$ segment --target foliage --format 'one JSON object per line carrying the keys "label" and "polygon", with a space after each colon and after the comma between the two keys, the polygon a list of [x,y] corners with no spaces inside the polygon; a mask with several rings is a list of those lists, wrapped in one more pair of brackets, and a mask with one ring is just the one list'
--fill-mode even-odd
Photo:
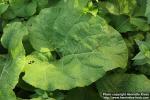
{"label": "foliage", "polygon": [[150,24],[150,0],[0,0],[0,32],[1,36],[0,51],[0,100],[103,100],[102,92],[150,92],[150,82],[149,78],[150,72]]}

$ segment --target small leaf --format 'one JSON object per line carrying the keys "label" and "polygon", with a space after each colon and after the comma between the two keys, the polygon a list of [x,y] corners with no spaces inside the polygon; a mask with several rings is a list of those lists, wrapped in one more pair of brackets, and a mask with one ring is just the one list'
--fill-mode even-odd
{"label": "small leaf", "polygon": [[8,5],[4,3],[0,3],[0,15],[4,13],[7,9],[8,7]]}
{"label": "small leaf", "polygon": [[147,0],[146,10],[145,15],[146,17],[147,15],[149,25],[150,23],[150,0]]}

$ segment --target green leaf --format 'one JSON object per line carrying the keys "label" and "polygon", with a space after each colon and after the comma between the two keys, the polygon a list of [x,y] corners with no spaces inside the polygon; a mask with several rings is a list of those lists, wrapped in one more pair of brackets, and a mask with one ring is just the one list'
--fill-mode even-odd
{"label": "green leaf", "polygon": [[51,98],[47,99],[43,99],[41,97],[37,98],[29,99],[31,100],[55,100],[57,99]]}
{"label": "green leaf", "polygon": [[[36,0],[38,5],[39,10],[40,9],[44,8],[48,6],[49,0],[41,0]],[[50,0],[50,1],[54,1],[52,0]],[[56,0],[56,1],[57,1],[58,0]]]}
{"label": "green leaf", "polygon": [[[150,29],[149,24],[148,26],[147,19],[145,17],[144,12],[145,14],[146,4],[146,0],[141,0],[143,1],[139,0],[110,0],[106,1],[100,2],[99,12],[106,15],[103,17],[105,17],[109,19],[109,23],[117,30],[122,33],[128,32],[131,31],[149,31]],[[101,14],[98,15],[102,16]]]}
{"label": "green leaf", "polygon": [[131,24],[136,26],[138,30],[147,31],[149,31],[150,30],[150,26],[148,25],[147,21],[141,18],[136,18],[132,17],[134,18],[130,18],[130,22]]}
{"label": "green leaf", "polygon": [[[23,78],[26,82],[38,88],[45,90],[57,90],[55,89],[67,90],[76,87],[82,87],[91,84],[104,75],[106,71],[111,70],[115,68],[120,67],[124,68],[126,66],[127,58],[127,49],[125,43],[120,34],[106,23],[103,19],[99,17],[95,17],[88,14],[84,14],[80,8],[76,9],[77,8],[58,8],[60,7],[55,8],[51,7],[43,10],[38,16],[29,21],[29,26],[29,35],[30,41],[33,47],[37,52],[27,57],[27,64],[25,70],[25,75]],[[54,59],[53,53],[50,57],[44,54],[47,52],[53,52],[57,54],[60,59]],[[75,11],[69,11],[73,9]],[[42,52],[44,53],[37,53]]]}
{"label": "green leaf", "polygon": [[[36,0],[37,4],[37,7],[39,11],[42,9],[52,6],[54,6],[61,1],[64,1],[62,0]],[[72,0],[72,1],[73,1],[74,0]]]}
{"label": "green leaf", "polygon": [[148,21],[143,18],[131,16],[130,17],[125,15],[108,15],[109,19],[110,17],[110,23],[109,21],[110,25],[111,25],[117,30],[120,32],[125,33],[125,32],[134,31],[140,31],[138,30],[143,31],[149,31],[150,29],[150,27],[148,23],[146,22]]}
{"label": "green leaf", "polygon": [[139,45],[140,52],[133,58],[134,62],[134,65],[139,65],[150,64],[150,45],[149,47],[150,39],[149,41],[150,36],[148,35],[147,34],[146,39],[145,41],[137,41],[138,47]]}
{"label": "green leaf", "polygon": [[[7,86],[10,85],[8,83],[4,83],[2,79],[3,78],[2,73],[4,73],[4,70],[6,72],[5,73],[6,74],[7,70],[5,70],[4,69],[4,66],[10,65],[6,63],[10,63],[7,61],[7,56],[5,55],[2,56],[0,56],[0,99],[3,100],[8,99],[9,100],[11,98],[13,100],[15,100],[15,95],[11,89],[9,89],[11,88]],[[5,75],[5,79],[6,77],[7,79],[6,75]]]}
{"label": "green leaf", "polygon": [[138,66],[137,65],[136,70],[143,74],[148,75],[150,75],[150,64],[144,64],[140,66]]}
{"label": "green leaf", "polygon": [[116,73],[114,74],[110,74],[106,75],[102,78],[96,83],[98,91],[99,91],[100,96],[102,96],[102,93],[111,92],[115,93],[118,92],[136,92],[134,93],[141,92],[150,92],[150,81],[146,76],[142,75],[130,74]]}
{"label": "green leaf", "polygon": [[110,24],[117,30],[122,33],[130,31],[135,31],[136,30],[135,26],[130,23],[130,17],[129,16],[121,15],[109,15],[110,19]]}
{"label": "green leaf", "polygon": [[[48,3],[50,6],[56,6],[56,4],[60,2],[63,1],[63,0],[48,0]],[[71,0],[74,1],[74,0]],[[86,3],[86,0],[85,0]],[[65,0],[64,0],[65,1]]]}
{"label": "green leaf", "polygon": [[131,14],[135,17],[145,16],[146,8],[147,0],[136,0],[137,2],[136,6],[133,13]]}
{"label": "green leaf", "polygon": [[16,84],[17,84],[19,77],[20,74],[24,67],[25,61],[25,52],[22,44],[22,40],[24,35],[27,35],[28,31],[27,31],[26,27],[19,22],[14,22],[16,23],[8,24],[4,29],[4,33],[1,39],[1,41],[4,47],[8,49],[9,53],[9,55],[5,62],[2,63],[5,63],[1,66],[0,77],[0,100],[6,100],[4,99],[10,100],[10,95],[11,96],[14,96],[14,97],[11,97],[11,100],[14,100],[15,98],[15,97],[12,91],[12,89],[14,89]]}
{"label": "green leaf", "polygon": [[101,5],[108,10],[108,12],[112,13],[110,14],[118,15],[123,14],[127,15],[131,15],[133,13],[134,9],[136,6],[136,0],[109,0],[107,1],[101,2]]}
{"label": "green leaf", "polygon": [[9,0],[9,5],[8,9],[3,15],[4,18],[7,19],[5,18],[11,19],[17,17],[28,17],[33,15],[36,11],[37,6],[37,2],[33,0],[28,1],[30,0]]}
{"label": "green leaf", "polygon": [[[138,32],[140,33],[134,32],[131,33],[127,34],[129,33],[124,33],[128,35],[128,38],[125,38],[126,44],[128,48],[129,59],[132,59],[135,55],[135,51],[138,50],[133,47],[136,45],[135,39],[137,42],[137,40],[140,41],[141,39],[141,41],[145,38],[143,32]],[[130,63],[130,62],[129,61],[129,63]]]}
{"label": "green leaf", "polygon": [[67,95],[64,100],[101,100],[98,93],[97,94],[97,90],[96,92],[93,88],[89,87],[84,87],[86,88],[78,88],[70,90],[68,94],[67,92]]}
{"label": "green leaf", "polygon": [[8,5],[4,3],[1,3],[0,1],[0,15],[6,11],[8,7]]}
{"label": "green leaf", "polygon": [[0,73],[2,73],[3,67],[5,64],[7,56],[5,55],[0,55],[0,63],[1,61],[0,66]]}
{"label": "green leaf", "polygon": [[150,24],[150,0],[147,0],[147,3],[145,15],[148,19],[148,23]]}

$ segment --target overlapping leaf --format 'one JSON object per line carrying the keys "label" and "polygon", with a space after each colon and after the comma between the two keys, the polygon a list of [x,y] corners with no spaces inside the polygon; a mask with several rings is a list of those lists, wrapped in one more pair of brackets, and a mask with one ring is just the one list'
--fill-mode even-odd
{"label": "overlapping leaf", "polygon": [[147,22],[146,15],[145,17],[146,5],[146,1],[148,0],[122,0],[124,1],[116,0],[108,0],[107,2],[107,0],[103,2],[100,2],[100,7],[101,9],[100,8],[100,13],[103,13],[103,11],[101,11],[102,8],[103,10],[106,9],[108,14],[109,15],[106,15],[108,19],[109,17],[110,23],[111,25],[120,32],[123,33],[131,31],[148,31],[150,28],[150,27]]}
{"label": "overlapping leaf", "polygon": [[134,63],[135,65],[139,65],[150,64],[150,46],[149,45],[150,41],[149,40],[150,36],[148,34],[147,37],[146,41],[137,41],[138,47],[139,45],[140,52],[132,59],[135,60]]}
{"label": "overlapping leaf", "polygon": [[115,93],[130,92],[134,93],[141,92],[150,92],[150,81],[146,76],[142,75],[130,74],[117,73],[113,74],[109,74],[105,76],[96,83],[97,84],[97,88],[99,91],[100,96],[102,96],[102,93],[110,92]]}
{"label": "overlapping leaf", "polygon": [[146,15],[148,19],[148,23],[150,23],[150,0],[147,0],[147,3],[145,15]]}
{"label": "overlapping leaf", "polygon": [[89,87],[84,87],[86,88],[79,88],[71,90],[70,91],[67,95],[64,100],[101,100],[97,92],[93,91],[95,90]]}
{"label": "overlapping leaf", "polygon": [[[150,92],[150,80],[148,79],[150,74],[150,38],[149,34],[150,26],[149,27],[150,19],[150,0],[0,0],[0,21],[1,27],[0,36],[2,35],[0,47],[1,53],[7,53],[5,54],[0,54],[0,100],[29,100],[29,98],[32,100],[85,100],[99,100],[103,99],[98,95],[98,91],[101,97],[103,92]],[[97,90],[95,85],[88,86],[94,82],[96,82]],[[68,90],[66,91],[58,91],[60,90]],[[4,49],[8,49],[8,54],[7,51]],[[15,22],[17,21],[23,21],[21,22]],[[126,67],[128,61],[128,66]],[[123,71],[122,68],[125,68]],[[14,88],[15,94],[13,91]]]}
{"label": "overlapping leaf", "polygon": [[129,15],[133,12],[135,7],[136,7],[136,0],[107,0],[109,1],[106,0],[106,2],[102,3],[101,2],[101,6],[103,6],[111,13],[117,15],[124,14]]}
{"label": "overlapping leaf", "polygon": [[10,0],[8,1],[9,5],[8,10],[3,14],[3,18],[10,19],[17,17],[28,17],[33,15],[36,11],[37,6],[37,2],[34,0]]}
{"label": "overlapping leaf", "polygon": [[[36,52],[32,54],[27,57],[27,63],[25,71],[25,75],[23,78],[26,82],[38,88],[46,90],[53,90],[57,89],[66,90],[76,87],[82,87],[90,84],[98,79],[104,75],[106,71],[119,67],[125,67],[127,60],[127,49],[125,43],[122,38],[120,34],[106,23],[101,17],[95,17],[88,14],[82,13],[82,9],[85,2],[79,0],[81,3],[73,3],[75,5],[69,4],[65,4],[65,8],[61,6],[53,7],[42,10],[40,14],[29,22],[29,29],[30,33],[29,35],[31,43]],[[54,59],[53,52],[60,57],[58,59]],[[70,6],[67,9],[66,6]],[[71,3],[69,0],[68,3]]]}
{"label": "overlapping leaf", "polygon": [[4,2],[0,1],[0,15],[6,11],[8,7],[8,6],[9,5]]}
{"label": "overlapping leaf", "polygon": [[27,35],[28,32],[26,28],[19,22],[14,22],[16,23],[8,24],[4,29],[4,33],[1,40],[4,47],[8,49],[9,53],[8,58],[4,59],[6,60],[0,63],[2,64],[0,67],[1,67],[0,74],[0,100],[6,100],[4,99],[11,100],[15,100],[15,95],[13,93],[12,89],[14,89],[16,84],[17,84],[19,78],[19,74],[20,74],[24,66],[25,62],[25,52],[22,44],[22,40],[24,35]]}

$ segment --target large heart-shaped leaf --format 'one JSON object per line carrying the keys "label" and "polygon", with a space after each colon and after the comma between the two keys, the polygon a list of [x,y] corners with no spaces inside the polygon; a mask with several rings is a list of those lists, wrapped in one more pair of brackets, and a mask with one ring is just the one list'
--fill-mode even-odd
{"label": "large heart-shaped leaf", "polygon": [[[65,90],[70,89],[76,87],[82,87],[90,84],[98,79],[104,75],[106,71],[119,67],[125,67],[127,60],[127,49],[125,43],[122,38],[120,34],[106,23],[105,20],[99,17],[95,17],[88,14],[84,14],[81,9],[76,9],[77,6],[80,7],[80,4],[78,4],[68,8],[64,7],[53,7],[42,10],[40,14],[36,17],[29,21],[30,41],[33,47],[37,52],[27,57],[27,63],[25,71],[25,75],[23,78],[26,82],[36,87],[46,90],[51,90],[60,89]],[[54,52],[58,57],[60,59],[54,59]],[[43,53],[37,53],[41,51]]]}

